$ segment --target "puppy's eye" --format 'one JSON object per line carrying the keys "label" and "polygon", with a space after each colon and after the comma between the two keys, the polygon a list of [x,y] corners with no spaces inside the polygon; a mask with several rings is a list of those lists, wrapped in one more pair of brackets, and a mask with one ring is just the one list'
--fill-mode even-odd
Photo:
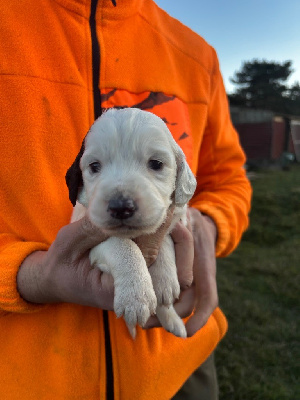
{"label": "puppy's eye", "polygon": [[159,170],[161,170],[163,167],[163,162],[162,162],[158,160],[149,160],[148,165],[149,168],[156,171]]}
{"label": "puppy's eye", "polygon": [[99,172],[101,168],[101,166],[100,162],[94,162],[90,164],[89,163],[89,168],[91,172],[92,173],[94,174]]}

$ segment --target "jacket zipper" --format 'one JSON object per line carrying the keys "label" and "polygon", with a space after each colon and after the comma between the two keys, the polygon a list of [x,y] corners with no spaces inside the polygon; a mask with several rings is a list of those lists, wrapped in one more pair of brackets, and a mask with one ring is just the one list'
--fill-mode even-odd
{"label": "jacket zipper", "polygon": [[92,47],[92,69],[93,89],[94,111],[94,118],[96,119],[102,114],[101,101],[101,96],[99,87],[100,69],[100,48],[97,36],[96,27],[96,16],[97,6],[98,0],[91,0],[91,10],[89,22],[90,26],[91,37]]}
{"label": "jacket zipper", "polygon": [[[101,95],[99,87],[100,75],[100,48],[96,28],[96,15],[98,0],[91,0],[91,11],[89,20],[91,36],[92,48],[92,68],[93,90],[94,112],[94,119],[96,119],[102,114],[101,99]],[[112,360],[112,355],[109,328],[108,311],[103,310],[103,319],[105,342],[106,371],[106,400],[114,400],[114,382]]]}

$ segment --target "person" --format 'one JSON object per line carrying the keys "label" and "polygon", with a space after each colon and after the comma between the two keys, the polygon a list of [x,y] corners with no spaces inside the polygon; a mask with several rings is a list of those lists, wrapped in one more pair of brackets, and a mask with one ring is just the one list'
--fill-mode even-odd
{"label": "person", "polygon": [[[203,39],[159,8],[152,0],[68,0],[20,1],[12,0],[0,4],[1,13],[0,76],[1,97],[0,294],[1,331],[0,397],[7,400],[28,399],[171,399],[193,372],[208,359],[227,330],[226,318],[218,307],[216,280],[216,257],[226,256],[236,247],[248,223],[251,190],[243,168],[245,158],[229,116],[228,105],[215,51]],[[197,190],[190,204],[191,231],[179,225],[174,233],[178,271],[183,290],[176,308],[182,317],[187,316],[188,339],[176,338],[158,326],[154,316],[144,329],[138,328],[136,340],[132,340],[122,319],[117,319],[113,312],[113,291],[111,279],[89,265],[88,250],[106,238],[86,217],[74,224],[69,223],[72,211],[65,183],[65,174],[79,150],[82,139],[101,110],[110,107],[136,107],[155,113],[164,120],[186,155],[189,164],[197,179]],[[141,238],[139,244],[149,265],[158,251],[162,228],[157,237]],[[194,253],[193,282],[190,286],[192,259]]]}

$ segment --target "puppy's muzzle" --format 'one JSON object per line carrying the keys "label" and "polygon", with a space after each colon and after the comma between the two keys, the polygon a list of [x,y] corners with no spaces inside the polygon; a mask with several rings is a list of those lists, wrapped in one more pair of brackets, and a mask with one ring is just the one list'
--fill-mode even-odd
{"label": "puppy's muzzle", "polygon": [[132,217],[137,210],[138,208],[136,204],[131,198],[127,198],[122,195],[118,195],[118,196],[113,198],[109,201],[107,210],[113,218],[123,220]]}

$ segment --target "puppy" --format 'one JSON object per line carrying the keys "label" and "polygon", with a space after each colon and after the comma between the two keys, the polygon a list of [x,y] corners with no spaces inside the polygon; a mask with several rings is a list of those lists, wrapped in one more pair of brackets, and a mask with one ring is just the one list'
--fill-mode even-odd
{"label": "puppy", "polygon": [[152,314],[156,314],[165,329],[179,337],[186,337],[185,326],[173,307],[174,300],[179,297],[180,291],[175,261],[174,243],[168,233],[163,240],[156,262],[148,269],[140,250],[132,239],[142,235],[155,233],[165,220],[170,204],[175,204],[174,216],[169,233],[180,219],[186,222],[186,205],[192,196],[196,187],[196,181],[185,159],[184,153],[176,143],[166,125],[160,118],[149,112],[129,108],[120,110],[110,109],[97,119],[86,136],[80,151],[66,176],[70,200],[75,207],[72,217],[72,222],[82,218],[87,212],[91,221],[109,235],[109,239],[93,248],[89,256],[92,265],[112,274],[114,281],[114,309],[117,316],[123,316],[132,336],[136,335],[136,324],[143,326]]}

